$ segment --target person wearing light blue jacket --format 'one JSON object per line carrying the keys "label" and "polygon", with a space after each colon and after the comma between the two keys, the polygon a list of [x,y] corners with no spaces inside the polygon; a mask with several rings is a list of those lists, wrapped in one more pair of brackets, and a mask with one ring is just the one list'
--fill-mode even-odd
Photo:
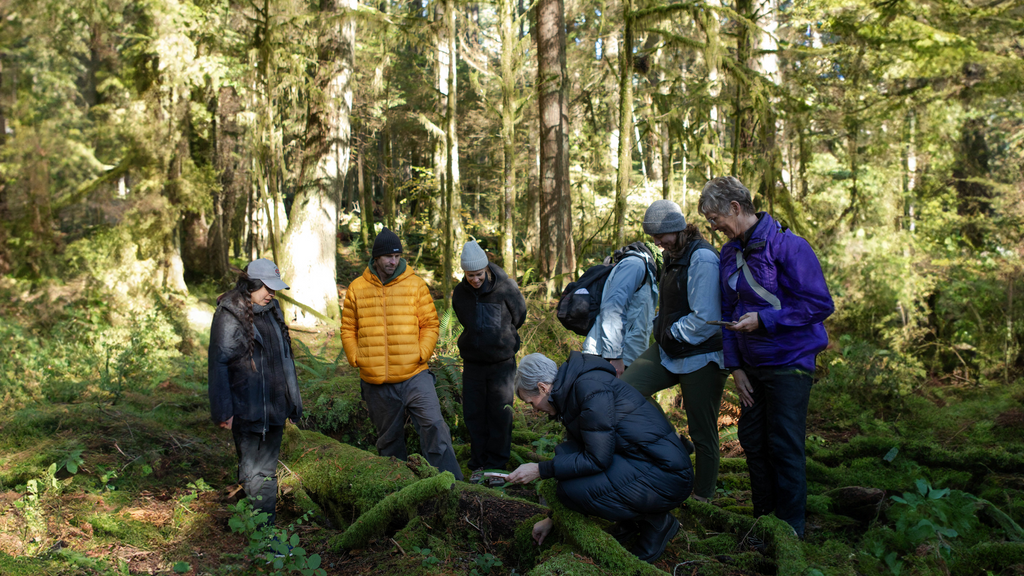
{"label": "person wearing light blue jacket", "polygon": [[617,377],[621,376],[626,368],[648,348],[653,325],[658,295],[657,265],[653,253],[643,242],[635,242],[616,252],[609,260],[617,262],[607,278],[603,291],[600,311],[583,344],[582,352],[603,357],[615,368]]}
{"label": "person wearing light blue jacket", "polygon": [[719,259],[717,251],[704,239],[696,226],[687,223],[678,205],[670,200],[657,200],[647,209],[643,225],[645,231],[663,251],[665,262],[659,285],[660,309],[653,326],[656,343],[639,356],[621,378],[647,397],[678,384],[687,418],[687,426],[695,451],[695,474],[693,497],[706,502],[715,495],[720,458],[718,419],[724,385],[728,375],[725,369],[722,331],[717,325],[708,323],[721,321],[721,294],[718,283]]}

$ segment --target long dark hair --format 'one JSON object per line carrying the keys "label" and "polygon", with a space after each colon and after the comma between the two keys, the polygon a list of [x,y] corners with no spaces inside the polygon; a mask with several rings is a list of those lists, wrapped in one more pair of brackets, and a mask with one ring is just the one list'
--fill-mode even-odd
{"label": "long dark hair", "polygon": [[[227,297],[234,301],[234,303],[244,311],[244,318],[240,319],[246,328],[247,342],[246,350],[252,367],[255,372],[256,368],[253,358],[254,348],[254,339],[253,335],[254,317],[251,294],[263,287],[264,283],[260,280],[249,277],[246,271],[240,271],[236,281],[234,289],[225,294],[221,298]],[[287,348],[289,355],[293,352],[289,329],[285,322],[275,314],[271,314],[280,327],[282,335],[288,346]]]}
{"label": "long dark hair", "polygon": [[702,234],[696,224],[689,223],[684,230],[678,233],[674,245],[667,250],[667,255],[673,260],[684,255],[689,244],[694,241],[703,239]]}

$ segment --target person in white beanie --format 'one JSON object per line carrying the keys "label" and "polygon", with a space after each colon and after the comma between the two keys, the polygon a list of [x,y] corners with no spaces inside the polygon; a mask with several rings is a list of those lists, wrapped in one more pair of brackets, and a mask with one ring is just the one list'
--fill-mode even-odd
{"label": "person in white beanie", "polygon": [[515,355],[521,345],[518,330],[526,318],[526,303],[516,283],[498,266],[489,262],[487,255],[475,240],[464,245],[461,260],[464,278],[453,290],[452,306],[464,329],[457,342],[463,362],[463,411],[471,442],[469,469],[475,471],[470,481],[480,483],[484,469],[505,469],[510,455],[512,424],[513,382],[516,370]]}

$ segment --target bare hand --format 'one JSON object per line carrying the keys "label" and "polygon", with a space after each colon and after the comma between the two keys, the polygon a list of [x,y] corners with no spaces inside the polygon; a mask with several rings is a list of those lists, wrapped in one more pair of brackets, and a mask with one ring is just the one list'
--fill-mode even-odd
{"label": "bare hand", "polygon": [[739,332],[752,332],[756,330],[760,327],[759,317],[757,312],[748,312],[741,317],[736,323],[723,327],[726,329]]}
{"label": "bare hand", "polygon": [[225,429],[231,430],[232,426],[233,416],[227,420],[218,424],[219,427]]}
{"label": "bare hand", "polygon": [[514,484],[524,484],[540,478],[539,468],[539,464],[535,463],[526,463],[521,465],[515,470],[509,474],[507,481]]}
{"label": "bare hand", "polygon": [[736,387],[737,392],[740,398],[742,406],[747,407],[753,406],[752,387],[745,373],[742,369],[736,369],[732,374]]}
{"label": "bare hand", "polygon": [[533,540],[535,541],[536,545],[540,546],[552,530],[554,525],[552,518],[545,518],[534,525],[532,533]]}
{"label": "bare hand", "polygon": [[616,377],[621,377],[625,369],[623,360],[620,358],[618,359],[609,359],[608,362],[615,368],[616,372]]}

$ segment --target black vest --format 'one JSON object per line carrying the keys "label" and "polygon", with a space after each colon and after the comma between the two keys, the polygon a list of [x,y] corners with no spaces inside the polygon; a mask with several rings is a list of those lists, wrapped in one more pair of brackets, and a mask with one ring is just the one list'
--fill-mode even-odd
{"label": "black vest", "polygon": [[659,285],[659,295],[660,309],[654,324],[654,336],[660,347],[672,358],[683,358],[700,354],[723,350],[722,336],[720,331],[701,344],[694,345],[674,339],[671,334],[671,326],[680,319],[692,312],[687,295],[688,270],[693,253],[699,249],[706,249],[718,254],[714,247],[704,240],[695,240],[690,243],[682,257],[673,260],[667,264]]}

